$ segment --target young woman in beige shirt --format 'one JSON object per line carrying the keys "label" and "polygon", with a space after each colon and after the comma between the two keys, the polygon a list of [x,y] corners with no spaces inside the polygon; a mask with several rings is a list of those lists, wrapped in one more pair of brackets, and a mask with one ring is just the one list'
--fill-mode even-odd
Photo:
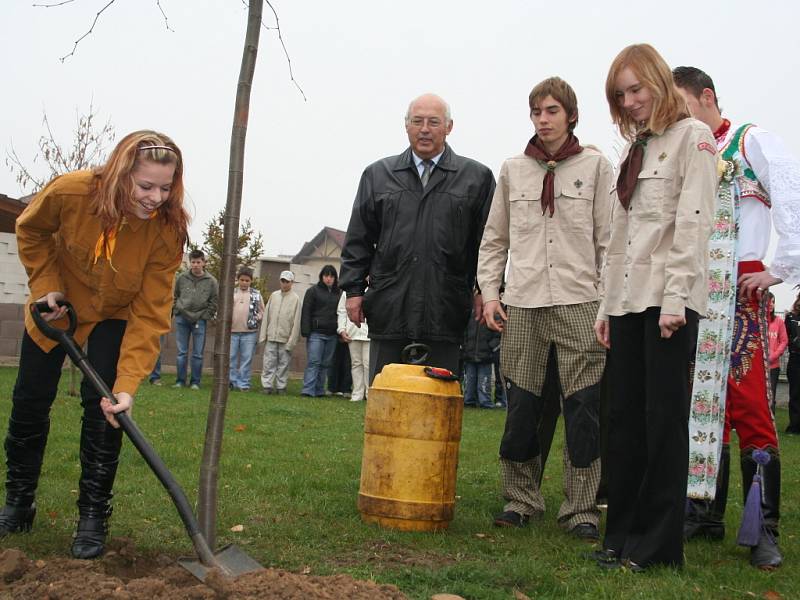
{"label": "young woman in beige shirt", "polygon": [[683,565],[683,525],[688,459],[689,362],[696,343],[698,319],[706,309],[706,246],[711,230],[717,179],[715,142],[707,125],[688,117],[686,106],[674,85],[670,68],[653,47],[643,44],[626,47],[612,62],[605,87],[612,118],[628,141],[619,170],[613,208],[611,241],[603,270],[603,295],[595,329],[599,341],[609,349],[610,401],[607,460],[608,486],[608,514],[603,549],[595,556],[602,567],[616,567],[624,563],[636,571],[654,565]]}

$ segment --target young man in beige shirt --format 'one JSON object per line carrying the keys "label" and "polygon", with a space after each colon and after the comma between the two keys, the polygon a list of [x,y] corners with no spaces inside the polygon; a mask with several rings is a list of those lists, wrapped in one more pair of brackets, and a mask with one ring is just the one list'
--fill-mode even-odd
{"label": "young man in beige shirt", "polygon": [[[565,455],[565,498],[558,515],[558,523],[580,539],[598,539],[598,513],[595,498],[600,477],[599,444],[599,383],[605,364],[604,351],[591,330],[598,307],[598,291],[602,261],[610,235],[610,191],[613,171],[608,160],[595,148],[581,146],[573,133],[578,120],[577,100],[571,86],[555,76],[538,84],[529,95],[530,114],[536,133],[523,153],[504,162],[481,243],[477,276],[484,300],[484,316],[489,327],[503,332],[500,362],[507,393],[508,409],[505,431],[499,450],[505,508],[494,520],[496,526],[524,526],[532,515],[541,514],[546,507],[538,485],[542,469],[540,441],[537,435],[544,405],[542,390],[556,377],[563,403],[566,434]],[[499,292],[508,265],[504,299],[507,315],[499,303]]]}

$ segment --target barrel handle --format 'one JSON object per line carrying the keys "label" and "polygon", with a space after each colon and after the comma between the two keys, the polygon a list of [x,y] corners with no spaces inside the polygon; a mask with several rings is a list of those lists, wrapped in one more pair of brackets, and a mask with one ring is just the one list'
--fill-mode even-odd
{"label": "barrel handle", "polygon": [[428,345],[421,343],[414,342],[404,347],[401,353],[401,361],[406,364],[416,365],[420,365],[424,363],[428,360],[431,351]]}

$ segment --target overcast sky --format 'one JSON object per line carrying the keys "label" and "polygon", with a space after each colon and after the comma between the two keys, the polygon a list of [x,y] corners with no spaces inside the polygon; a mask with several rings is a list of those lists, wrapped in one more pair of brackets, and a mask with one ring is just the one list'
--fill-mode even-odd
{"label": "overcast sky", "polygon": [[[305,101],[289,79],[286,60],[274,31],[262,30],[249,122],[242,213],[263,234],[266,254],[294,254],[325,225],[346,229],[360,174],[368,163],[406,148],[403,118],[409,99],[431,90],[450,102],[455,123],[449,141],[457,153],[476,158],[497,172],[504,159],[520,152],[532,133],[526,97],[535,83],[553,74],[570,81],[579,96],[580,121],[576,132],[581,141],[599,146],[616,164],[615,139],[603,90],[609,64],[624,45],[651,42],[672,66],[691,65],[703,68],[714,78],[725,114],[735,122],[752,121],[780,135],[795,154],[800,155],[800,122],[797,118],[800,3],[787,1],[594,1],[548,2],[532,0],[457,1],[321,0],[274,0],[296,78],[309,100]],[[60,61],[108,0],[79,0],[54,8],[36,8],[31,3],[54,3],[58,0],[1,0],[0,5],[0,54],[3,58],[0,148],[4,154],[12,141],[21,157],[33,158],[45,109],[56,134],[68,145],[76,115],[93,101],[102,118],[111,118],[119,137],[134,129],[153,128],[171,135],[184,151],[193,237],[199,241],[204,223],[225,204],[231,122],[247,13],[241,0],[160,0],[173,31],[168,31],[155,0],[118,0],[101,15],[94,30],[62,65]],[[0,164],[0,192],[15,196],[21,193],[12,173]],[[778,289],[781,310],[795,296],[790,289]],[[265,22],[275,24],[265,4]]]}

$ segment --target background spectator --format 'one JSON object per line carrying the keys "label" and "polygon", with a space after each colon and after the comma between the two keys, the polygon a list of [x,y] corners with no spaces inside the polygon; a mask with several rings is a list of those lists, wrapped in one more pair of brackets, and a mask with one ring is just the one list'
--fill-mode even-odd
{"label": "background spectator", "polygon": [[174,293],[174,307],[177,351],[176,366],[177,371],[175,387],[182,387],[186,385],[187,367],[190,337],[192,344],[190,383],[191,389],[199,389],[202,372],[207,320],[215,318],[218,304],[218,284],[215,278],[205,271],[206,258],[202,250],[194,250],[189,253],[190,269],[181,273],[176,279]]}
{"label": "background spectator", "polygon": [[233,311],[232,316],[229,378],[231,389],[241,391],[246,391],[250,390],[251,365],[254,351],[258,340],[258,332],[264,312],[264,303],[259,291],[251,287],[253,272],[250,268],[244,267],[239,270],[237,277],[238,286],[234,290]]}
{"label": "background spectator", "polygon": [[483,323],[470,319],[466,329],[462,348],[463,370],[464,406],[487,408],[494,408],[491,392],[491,383],[494,359],[500,346],[500,333],[489,329]]}
{"label": "background spectator", "polygon": [[768,334],[769,362],[769,375],[771,390],[771,409],[774,416],[775,412],[777,384],[780,372],[780,358],[786,349],[788,344],[788,340],[785,323],[783,319],[775,314],[774,306],[775,302],[774,296],[771,292],[767,292]]}
{"label": "background spectator", "polygon": [[272,293],[267,303],[259,341],[265,340],[261,381],[264,394],[278,393],[285,394],[286,390],[291,353],[299,338],[301,318],[301,303],[298,295],[292,291],[294,275],[291,271],[285,270],[280,273],[280,289]]}
{"label": "background spectator", "polygon": [[366,321],[358,326],[348,319],[346,309],[346,294],[342,292],[337,309],[338,322],[337,331],[341,341],[348,345],[351,367],[352,389],[351,401],[356,402],[367,399],[367,384],[369,372],[369,346],[368,327]]}
{"label": "background spectator", "polygon": [[325,265],[320,271],[318,283],[307,290],[305,294],[301,314],[301,334],[307,338],[307,365],[305,370],[301,395],[313,397],[325,396],[324,385],[327,371],[331,364],[337,343],[337,309],[340,293],[338,286],[338,273],[333,265]]}

